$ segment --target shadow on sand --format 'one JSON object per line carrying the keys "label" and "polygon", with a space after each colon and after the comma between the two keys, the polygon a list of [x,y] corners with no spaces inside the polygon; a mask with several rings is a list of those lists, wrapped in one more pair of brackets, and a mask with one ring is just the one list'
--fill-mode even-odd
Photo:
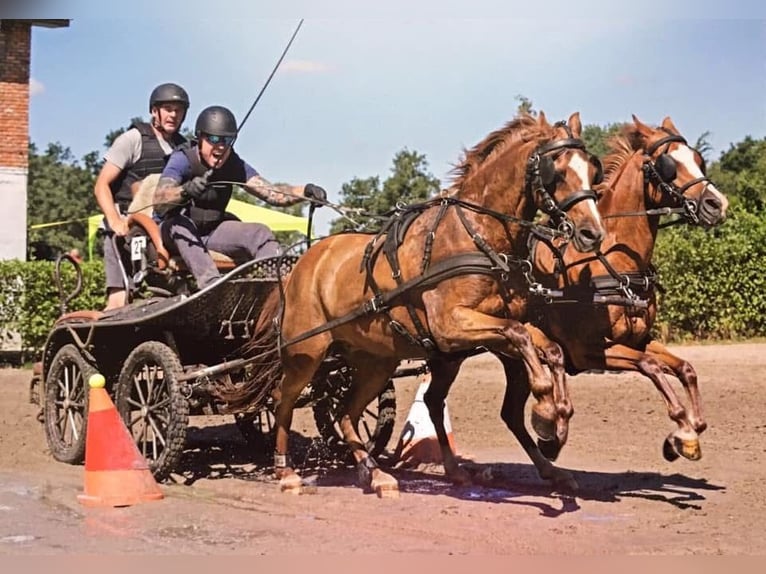
{"label": "shadow on sand", "polygon": [[[725,490],[725,486],[712,484],[703,478],[693,478],[680,473],[666,474],[655,472],[599,472],[570,469],[580,487],[576,493],[558,492],[548,483],[539,478],[534,467],[527,463],[476,463],[467,459],[461,459],[462,466],[474,477],[474,485],[458,487],[447,481],[440,465],[421,465],[414,469],[390,468],[392,462],[390,453],[383,453],[377,461],[398,479],[401,493],[440,495],[468,501],[513,504],[535,507],[545,517],[554,517],[580,510],[579,501],[619,502],[625,498],[637,498],[671,505],[679,509],[701,509],[707,492]],[[177,472],[170,479],[189,486],[200,479],[213,480],[227,478],[249,481],[276,482],[272,475],[272,447],[268,440],[246,442],[234,424],[188,429],[187,446]],[[357,474],[348,454],[331,449],[321,439],[292,432],[290,441],[295,467],[307,483],[319,487],[357,487]]]}

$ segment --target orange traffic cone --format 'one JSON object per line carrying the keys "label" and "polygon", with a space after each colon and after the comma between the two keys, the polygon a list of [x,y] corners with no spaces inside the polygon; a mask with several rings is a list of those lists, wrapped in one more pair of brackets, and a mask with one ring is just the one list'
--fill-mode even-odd
{"label": "orange traffic cone", "polygon": [[99,374],[93,374],[89,380],[89,407],[86,440],[84,493],[77,496],[79,502],[86,506],[130,506],[143,502],[162,499],[163,495],[150,470],[146,461],[140,453],[133,439],[119,415],[114,404],[105,389],[105,378]]}
{"label": "orange traffic cone", "polygon": [[[435,430],[423,398],[430,382],[430,374],[421,375],[419,387],[405,423],[394,455],[398,467],[411,467],[423,463],[443,463],[441,452]],[[445,401],[444,412],[444,424],[451,450],[456,451],[447,405]]]}

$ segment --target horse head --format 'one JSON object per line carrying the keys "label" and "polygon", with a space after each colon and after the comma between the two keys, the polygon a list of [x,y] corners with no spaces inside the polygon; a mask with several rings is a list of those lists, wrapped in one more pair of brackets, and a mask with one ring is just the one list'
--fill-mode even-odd
{"label": "horse head", "polygon": [[642,149],[644,153],[643,166],[645,184],[661,196],[654,198],[658,205],[683,207],[684,215],[689,222],[708,228],[723,223],[728,206],[728,200],[705,174],[705,162],[700,152],[690,146],[669,117],[665,117],[660,126],[656,128],[645,125],[633,114],[633,123],[626,128],[628,138],[632,141],[634,149]]}
{"label": "horse head", "polygon": [[580,252],[591,252],[598,249],[605,232],[596,204],[597,196],[592,187],[603,180],[603,171],[599,158],[587,152],[585,144],[581,139],[582,126],[578,112],[573,113],[566,122],[560,121],[551,125],[541,110],[537,119],[542,137],[529,157],[526,175],[527,190],[531,193],[534,205],[550,217],[551,222],[572,239],[574,247]]}

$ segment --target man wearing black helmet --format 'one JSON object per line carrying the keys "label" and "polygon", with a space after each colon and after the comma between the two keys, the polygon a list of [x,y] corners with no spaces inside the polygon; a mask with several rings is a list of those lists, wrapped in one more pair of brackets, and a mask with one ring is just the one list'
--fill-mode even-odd
{"label": "man wearing black helmet", "polygon": [[238,156],[232,147],[238,131],[236,120],[231,111],[221,106],[210,106],[202,111],[196,120],[195,131],[196,141],[192,146],[173,152],[162,174],[154,195],[155,211],[163,216],[162,233],[166,246],[180,254],[201,289],[218,279],[220,275],[207,249],[235,257],[259,258],[277,255],[281,249],[271,230],[263,224],[241,222],[225,211],[232,194],[232,183],[238,183],[249,193],[273,205],[288,206],[306,199],[318,200],[320,204],[326,201],[325,189],[311,183],[304,185],[272,184],[260,175],[253,167]]}
{"label": "man wearing black helmet", "polygon": [[117,254],[114,249],[112,235],[125,236],[128,230],[125,215],[132,198],[134,184],[148,175],[160,173],[165,165],[170,154],[187,140],[179,133],[189,106],[189,94],[180,86],[172,82],[158,85],[151,93],[149,103],[151,123],[135,123],[115,140],[104,156],[105,161],[96,181],[94,191],[97,202],[104,215],[104,225],[107,232],[104,243],[107,302],[106,309],[120,307],[126,303],[125,285]]}

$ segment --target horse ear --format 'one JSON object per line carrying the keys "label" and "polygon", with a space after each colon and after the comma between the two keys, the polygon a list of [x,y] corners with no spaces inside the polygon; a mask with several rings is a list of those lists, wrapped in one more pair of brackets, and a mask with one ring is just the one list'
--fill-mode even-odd
{"label": "horse ear", "polygon": [[663,120],[661,125],[663,129],[668,130],[674,133],[680,133],[673,123],[670,117],[666,116]]}
{"label": "horse ear", "polygon": [[579,138],[582,130],[582,126],[579,112],[575,112],[568,118],[568,124],[575,138]]}
{"label": "horse ear", "polygon": [[640,121],[635,114],[632,114],[632,118],[639,134],[645,137],[651,136],[654,130],[650,127]]}
{"label": "horse ear", "polygon": [[538,114],[538,121],[541,126],[545,127],[549,125],[549,124],[546,117],[544,112],[541,109]]}

